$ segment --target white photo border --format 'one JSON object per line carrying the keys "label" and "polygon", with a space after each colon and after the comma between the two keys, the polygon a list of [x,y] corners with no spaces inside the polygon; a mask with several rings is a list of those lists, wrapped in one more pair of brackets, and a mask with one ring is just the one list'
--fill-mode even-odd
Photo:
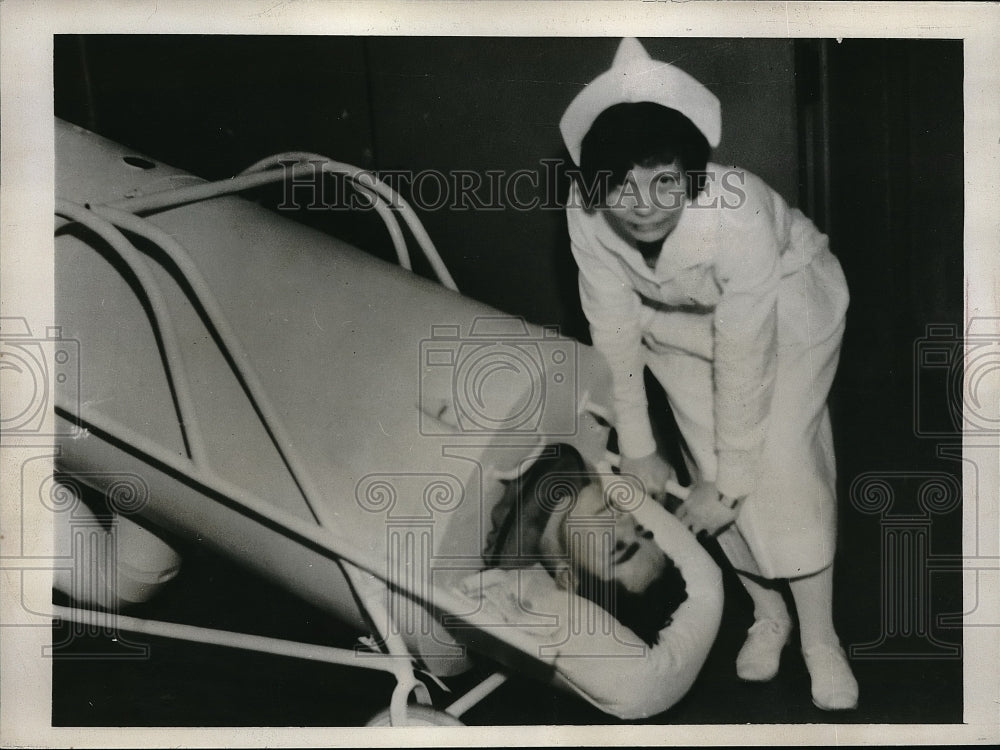
{"label": "white photo border", "polygon": [[[0,208],[2,212],[0,306],[3,316],[23,316],[41,328],[53,322],[53,140],[52,59],[54,34],[141,33],[366,35],[679,36],[963,39],[965,65],[965,317],[999,317],[997,266],[1000,258],[1000,51],[1000,6],[989,3],[869,3],[659,2],[364,2],[251,0],[242,2],[186,2],[69,0],[46,2],[7,0],[0,5],[0,115],[2,122]],[[0,721],[2,746],[58,747],[187,746],[329,747],[333,746],[468,745],[850,744],[1000,743],[997,713],[1000,685],[996,627],[965,629],[964,724],[954,725],[616,726],[612,728],[567,726],[441,729],[218,728],[51,728],[51,663],[40,656],[52,632],[47,627],[0,627]],[[997,504],[980,502],[978,519],[965,515],[964,539],[998,540]],[[44,589],[44,581],[0,561],[3,613],[22,606],[20,581],[32,578]],[[23,457],[8,446],[0,449],[3,489],[0,513],[10,520],[15,501],[10,491]],[[997,460],[978,466],[978,488],[966,467],[965,506],[969,511],[983,490],[997,497]],[[967,581],[964,594],[967,605],[978,592],[980,608],[1000,624],[999,592],[978,590]],[[38,549],[51,548],[44,519],[25,531],[38,537]],[[999,558],[997,547],[979,552]]]}

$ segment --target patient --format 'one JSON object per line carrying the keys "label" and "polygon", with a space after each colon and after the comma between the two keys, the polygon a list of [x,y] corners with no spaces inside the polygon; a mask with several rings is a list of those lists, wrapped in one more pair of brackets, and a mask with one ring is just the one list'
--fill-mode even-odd
{"label": "patient", "polygon": [[548,446],[540,458],[518,478],[510,482],[492,513],[492,526],[483,555],[487,568],[518,569],[541,563],[559,586],[595,602],[652,647],[658,642],[660,631],[671,622],[672,615],[687,597],[686,584],[678,568],[656,543],[651,532],[639,525],[631,514],[617,509],[605,496],[605,486],[612,477],[600,475],[588,465],[576,449],[566,444]]}

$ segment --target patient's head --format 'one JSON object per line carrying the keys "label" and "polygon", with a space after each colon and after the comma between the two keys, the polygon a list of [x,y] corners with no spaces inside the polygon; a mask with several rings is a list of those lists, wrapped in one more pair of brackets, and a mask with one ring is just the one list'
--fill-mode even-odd
{"label": "patient's head", "polygon": [[687,597],[685,584],[679,570],[653,537],[653,533],[639,524],[631,513],[620,510],[610,499],[611,485],[624,481],[613,475],[602,475],[586,464],[578,452],[569,445],[558,445],[554,456],[541,458],[523,475],[520,489],[522,502],[535,502],[550,510],[539,540],[543,563],[559,585],[593,601],[608,611],[650,645],[657,643],[659,632],[670,620],[675,610]]}
{"label": "patient's head", "polygon": [[660,632],[671,620],[674,613],[687,596],[685,582],[679,570],[669,557],[663,553],[664,565],[658,574],[652,578],[645,588],[637,592],[631,591],[618,579],[609,579],[587,572],[578,573],[576,593],[594,602],[610,613],[620,622],[629,628],[648,645],[653,646],[657,644]]}
{"label": "patient's head", "polygon": [[605,483],[612,478],[589,475],[586,483],[576,489],[575,496],[566,498],[566,511],[552,514],[542,536],[541,545],[544,552],[568,561],[571,573],[578,578],[584,575],[617,582],[626,590],[634,594],[642,593],[668,567],[667,559],[652,533],[639,524],[631,513],[619,510],[608,500]]}

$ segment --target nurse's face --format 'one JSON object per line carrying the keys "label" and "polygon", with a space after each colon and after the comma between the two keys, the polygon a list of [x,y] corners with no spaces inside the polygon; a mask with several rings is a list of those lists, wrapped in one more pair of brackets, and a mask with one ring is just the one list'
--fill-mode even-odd
{"label": "nurse's face", "polygon": [[663,571],[666,564],[663,552],[653,537],[652,532],[639,525],[631,514],[608,508],[600,482],[596,481],[579,491],[574,511],[562,519],[560,533],[562,549],[567,550],[571,565],[577,570],[585,570],[605,580],[618,580],[629,592],[642,593]]}
{"label": "nurse's face", "polygon": [[686,183],[684,174],[678,163],[650,167],[634,166],[627,175],[622,185],[612,188],[608,194],[607,202],[602,210],[610,226],[627,241],[652,242],[663,240],[673,231],[680,219],[686,202]]}

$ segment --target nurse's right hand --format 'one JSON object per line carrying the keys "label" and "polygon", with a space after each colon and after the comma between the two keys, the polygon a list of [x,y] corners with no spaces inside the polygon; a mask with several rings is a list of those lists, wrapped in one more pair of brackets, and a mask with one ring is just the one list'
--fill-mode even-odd
{"label": "nurse's right hand", "polygon": [[622,456],[619,468],[622,474],[635,476],[641,481],[647,494],[661,501],[665,494],[664,489],[668,481],[676,481],[676,475],[671,465],[655,451],[645,456],[638,458],[633,458]]}

